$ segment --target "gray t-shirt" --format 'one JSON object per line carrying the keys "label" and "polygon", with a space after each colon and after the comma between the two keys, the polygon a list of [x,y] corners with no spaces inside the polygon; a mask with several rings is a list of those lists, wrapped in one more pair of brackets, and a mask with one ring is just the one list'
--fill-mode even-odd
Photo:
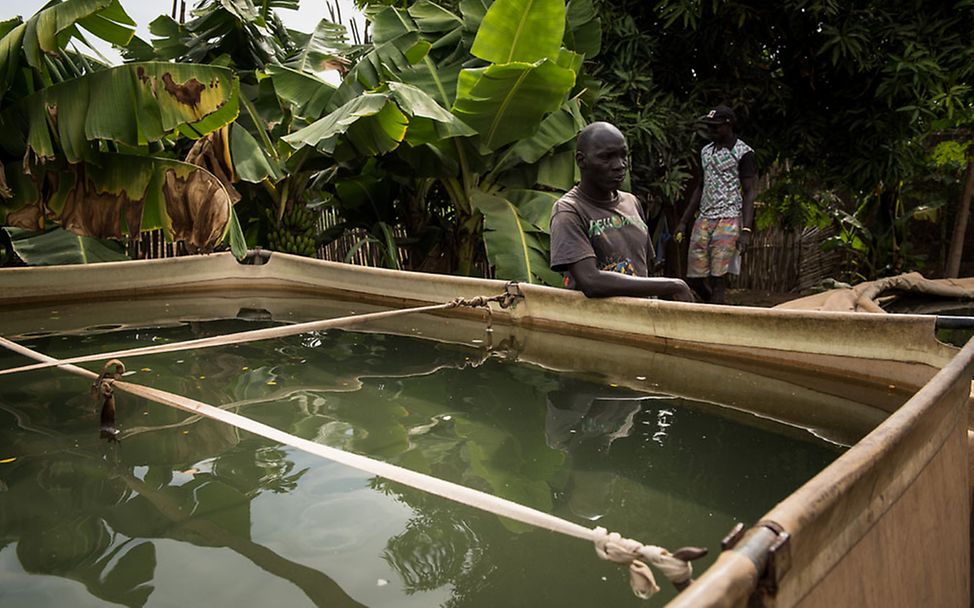
{"label": "gray t-shirt", "polygon": [[[565,272],[570,265],[587,258],[595,258],[598,269],[643,277],[648,276],[647,260],[655,258],[642,209],[637,198],[630,193],[620,192],[609,204],[592,201],[576,185],[553,205],[550,227],[551,242],[550,266],[553,271]],[[565,285],[574,289],[574,282],[566,271]]]}

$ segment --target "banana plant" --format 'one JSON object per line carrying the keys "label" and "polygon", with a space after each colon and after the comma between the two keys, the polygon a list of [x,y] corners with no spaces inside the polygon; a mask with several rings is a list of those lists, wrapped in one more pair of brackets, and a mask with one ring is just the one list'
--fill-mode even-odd
{"label": "banana plant", "polygon": [[[372,13],[373,49],[359,60],[330,98],[327,115],[284,140],[296,148],[313,148],[349,167],[348,176],[365,167],[364,159],[378,158],[377,167],[399,185],[398,217],[376,217],[374,224],[438,225],[443,222],[404,217],[419,208],[427,217],[449,218],[455,273],[474,274],[484,253],[496,276],[530,282],[560,283],[559,277],[548,269],[547,223],[551,203],[576,180],[571,141],[584,123],[576,83],[585,55],[598,53],[599,24],[589,0],[574,0],[566,7],[564,0],[463,0],[458,15],[428,0],[419,0],[406,8],[384,7]],[[426,204],[415,205],[417,196],[427,196]],[[406,238],[421,241],[418,233]]]}
{"label": "banana plant", "polygon": [[227,239],[238,256],[246,249],[226,186],[205,168],[173,159],[172,143],[181,137],[197,139],[225,129],[238,115],[239,82],[232,70],[222,67],[150,62],[133,63],[111,68],[66,46],[74,39],[85,41],[81,29],[119,46],[130,42],[134,24],[116,0],[67,0],[51,2],[26,22],[5,22],[0,32],[0,88],[0,164],[6,188],[0,188],[0,219],[5,225],[40,231],[55,223],[81,236],[116,238],[162,227],[170,239],[184,240],[190,250],[209,251]]}

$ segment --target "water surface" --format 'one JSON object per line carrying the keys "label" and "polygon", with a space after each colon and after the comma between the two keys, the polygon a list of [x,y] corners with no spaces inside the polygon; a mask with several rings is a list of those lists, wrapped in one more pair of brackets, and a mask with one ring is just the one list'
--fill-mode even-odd
{"label": "water surface", "polygon": [[[445,606],[449,607],[647,605],[632,597],[624,570],[600,561],[586,542],[534,529],[383,480],[164,406],[119,395],[120,444],[109,444],[98,437],[98,413],[86,380],[49,369],[0,378],[0,563],[0,606],[65,606]],[[842,449],[803,430],[668,395],[613,386],[593,375],[559,373],[518,363],[479,344],[465,346],[394,335],[331,331],[270,341],[129,359],[127,379],[221,406],[293,434],[490,492],[587,526],[597,525],[671,549],[686,545],[708,546],[712,555],[696,565],[700,572],[716,558],[720,540],[737,521],[750,523],[841,454]],[[194,338],[269,325],[236,320],[26,339],[23,344],[57,357]],[[27,363],[21,357],[0,351],[0,369]],[[675,593],[659,574],[663,591],[650,605],[661,605]]]}

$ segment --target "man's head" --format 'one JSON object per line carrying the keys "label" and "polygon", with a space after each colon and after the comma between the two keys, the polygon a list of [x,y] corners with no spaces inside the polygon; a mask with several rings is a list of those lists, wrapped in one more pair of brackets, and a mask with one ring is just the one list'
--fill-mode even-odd
{"label": "man's head", "polygon": [[724,142],[733,137],[734,129],[736,122],[736,117],[732,109],[724,105],[718,105],[712,109],[706,114],[698,119],[706,128],[709,137],[716,142]]}
{"label": "man's head", "polygon": [[579,134],[576,141],[576,159],[581,175],[581,186],[588,194],[603,198],[609,197],[618,189],[625,177],[628,164],[628,149],[624,135],[612,124],[605,122],[595,122],[585,127]]}

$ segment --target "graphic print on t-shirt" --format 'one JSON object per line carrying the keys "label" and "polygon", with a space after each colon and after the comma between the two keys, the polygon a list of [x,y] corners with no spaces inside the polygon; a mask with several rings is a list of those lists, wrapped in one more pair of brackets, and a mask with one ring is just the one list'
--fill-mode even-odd
{"label": "graphic print on t-shirt", "polygon": [[590,239],[601,235],[608,230],[617,230],[630,225],[634,225],[646,229],[646,224],[640,217],[627,215],[612,215],[612,216],[589,220],[588,235]]}
{"label": "graphic print on t-shirt", "polygon": [[600,260],[599,265],[600,269],[604,271],[610,271],[632,276],[637,276],[636,270],[631,260],[627,258],[614,258],[616,259]]}

